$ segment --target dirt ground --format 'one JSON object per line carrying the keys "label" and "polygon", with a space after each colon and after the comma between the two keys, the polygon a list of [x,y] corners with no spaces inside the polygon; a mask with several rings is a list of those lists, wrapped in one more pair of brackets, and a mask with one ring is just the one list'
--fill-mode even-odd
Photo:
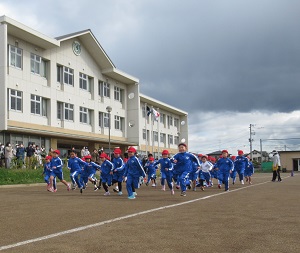
{"label": "dirt ground", "polygon": [[67,253],[88,252],[131,252],[203,252],[244,253],[261,252],[265,253],[300,252],[300,174],[296,174],[292,177],[287,173],[282,174],[283,182],[271,182],[272,174],[256,173],[253,177],[253,185],[231,184],[229,193],[216,187],[206,188],[204,192],[197,188],[196,192],[189,190],[186,197],[182,197],[177,189],[173,197],[168,190],[162,191],[160,187],[154,188],[144,185],[137,191],[138,195],[136,199],[128,200],[124,184],[124,195],[120,196],[112,192],[110,196],[103,196],[104,189],[94,192],[91,183],[81,196],[78,190],[68,192],[63,184],[58,184],[58,192],[54,193],[47,192],[44,184],[0,187],[0,219],[1,223],[0,236],[0,251],[7,252],[63,252]]}

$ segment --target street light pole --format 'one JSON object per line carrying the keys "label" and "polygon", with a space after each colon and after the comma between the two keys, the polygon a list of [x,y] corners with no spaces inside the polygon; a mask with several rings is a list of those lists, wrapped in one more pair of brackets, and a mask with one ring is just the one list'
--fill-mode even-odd
{"label": "street light pole", "polygon": [[108,118],[109,133],[109,157],[111,160],[111,142],[110,144],[111,140],[110,141],[111,137],[110,139],[111,124],[111,114],[112,108],[111,106],[107,106],[106,109],[107,113],[108,111],[109,120]]}

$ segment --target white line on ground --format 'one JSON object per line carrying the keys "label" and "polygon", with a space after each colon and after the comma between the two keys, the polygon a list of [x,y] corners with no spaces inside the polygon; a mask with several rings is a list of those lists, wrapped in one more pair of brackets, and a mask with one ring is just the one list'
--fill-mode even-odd
{"label": "white line on ground", "polygon": [[[2,246],[0,247],[0,251],[17,247],[28,244],[45,240],[57,237],[63,235],[69,234],[96,227],[122,220],[123,220],[137,216],[158,211],[183,205],[210,198],[237,191],[245,189],[251,187],[262,185],[268,183],[270,183],[270,181],[266,181],[266,182],[259,183],[247,186],[245,186],[241,188],[231,190],[227,192],[224,191],[219,193],[199,198],[183,202],[151,209],[144,211],[124,216],[104,221],[72,229],[52,234],[20,242],[13,244]],[[291,177],[289,176],[288,176],[284,178]]]}

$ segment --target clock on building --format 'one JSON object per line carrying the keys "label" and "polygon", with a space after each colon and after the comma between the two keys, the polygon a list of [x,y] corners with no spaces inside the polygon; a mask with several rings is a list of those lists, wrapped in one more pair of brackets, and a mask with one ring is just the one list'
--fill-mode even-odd
{"label": "clock on building", "polygon": [[78,41],[74,41],[72,45],[72,47],[74,54],[78,56],[79,54],[80,56],[81,50],[81,45]]}

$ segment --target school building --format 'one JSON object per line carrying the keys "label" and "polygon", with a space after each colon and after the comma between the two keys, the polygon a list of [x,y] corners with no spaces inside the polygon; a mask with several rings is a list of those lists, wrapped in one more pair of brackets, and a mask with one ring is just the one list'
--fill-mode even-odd
{"label": "school building", "polygon": [[26,146],[30,143],[34,143],[47,149],[52,148],[60,150],[64,157],[73,146],[78,151],[87,145],[90,151],[96,148],[109,152],[109,148],[120,147],[124,153],[129,146],[135,146],[140,154],[152,153],[159,154],[163,149],[167,149],[172,153],[176,152],[178,143],[183,140],[188,144],[188,116],[186,112],[140,93],[140,79],[117,69],[90,29],[54,38],[51,38],[6,16],[0,16],[0,100],[2,101],[0,109],[0,142],[4,143],[9,142],[13,145],[22,143]]}

